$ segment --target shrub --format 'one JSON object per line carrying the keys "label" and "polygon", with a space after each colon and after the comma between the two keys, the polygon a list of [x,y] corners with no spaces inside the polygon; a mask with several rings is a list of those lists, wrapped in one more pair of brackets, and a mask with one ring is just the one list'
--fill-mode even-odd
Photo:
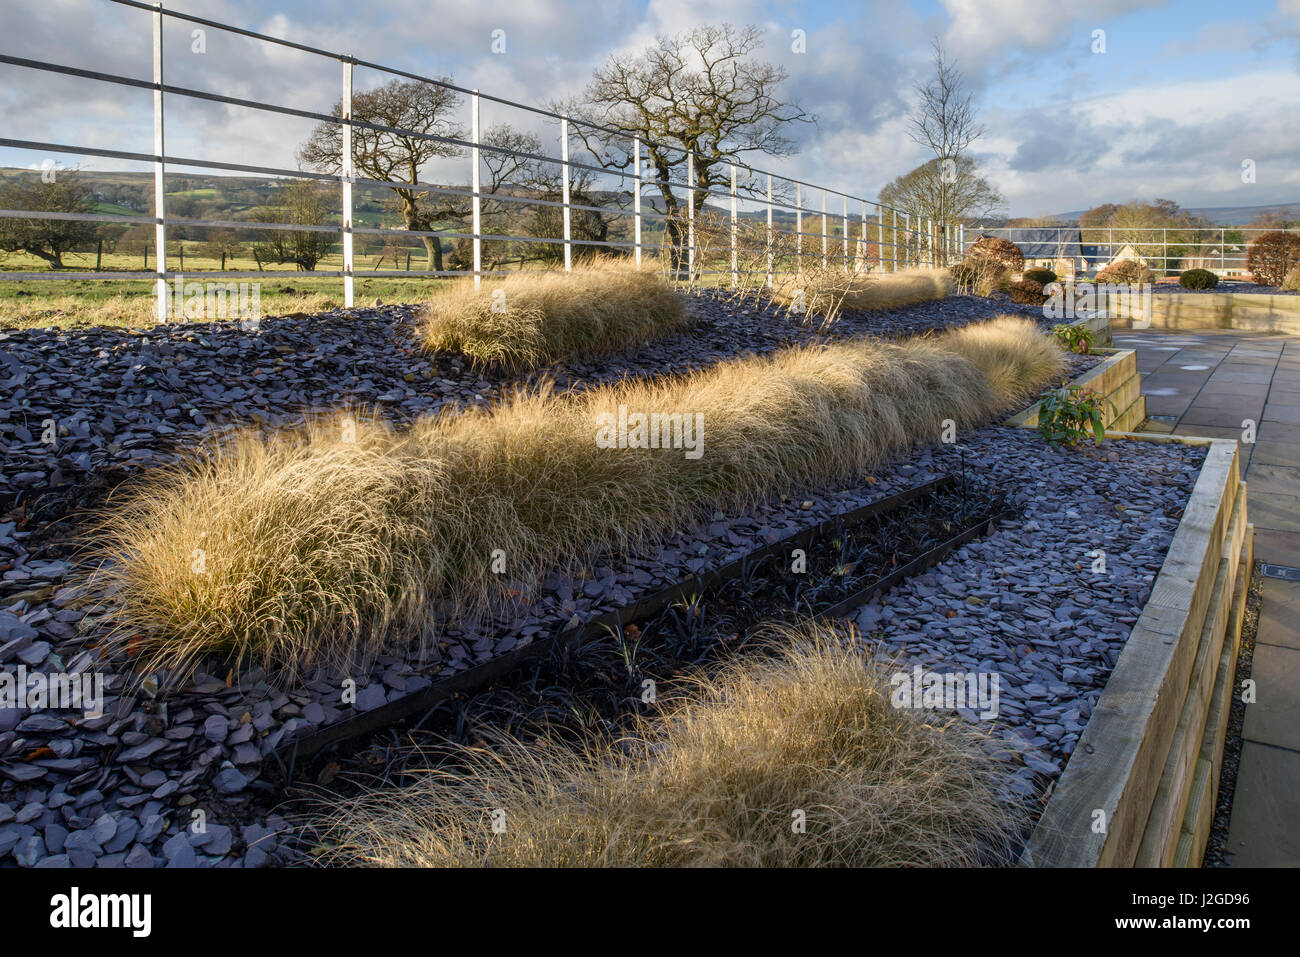
{"label": "shrub", "polygon": [[1034,281],[1044,286],[1056,281],[1058,278],[1057,274],[1052,270],[1047,268],[1033,268],[1024,271],[1022,278]]}
{"label": "shrub", "polygon": [[[148,668],[174,667],[182,677],[210,653],[294,672],[318,663],[348,668],[389,648],[429,639],[432,608],[474,611],[514,600],[548,571],[573,569],[593,547],[617,550],[690,525],[702,509],[740,508],[798,485],[847,480],[890,455],[940,434],[945,418],[964,428],[982,423],[1061,373],[1061,350],[1029,320],[1005,318],[899,344],[865,340],[802,347],[731,361],[688,374],[625,381],[557,395],[546,389],[512,397],[489,408],[436,414],[400,432],[367,421],[322,419],[303,430],[236,436],[175,467],[154,472],[106,521],[101,553],[106,560],[91,584],[116,594],[118,635]],[[632,412],[676,413],[706,424],[692,459],[680,448],[609,448],[597,444],[622,405]],[[493,552],[506,549],[510,584],[493,572]],[[206,553],[203,574],[193,571],[195,549]]]}
{"label": "shrub", "polygon": [[1285,291],[1300,291],[1300,266],[1295,266],[1287,274],[1280,288]]}
{"label": "shrub", "polygon": [[1015,273],[1022,272],[1024,264],[1024,256],[1019,247],[1009,240],[997,237],[982,237],[971,246],[967,254],[967,260],[984,260],[997,265],[1003,270]]}
{"label": "shrub", "polygon": [[1095,342],[1095,336],[1092,330],[1085,327],[1068,324],[1058,324],[1052,330],[1053,334],[1063,347],[1072,352],[1080,354],[1089,354]]}
{"label": "shrub", "polygon": [[463,353],[477,365],[490,365],[521,371],[568,356],[607,352],[644,342],[686,327],[688,322],[680,297],[670,282],[654,271],[619,263],[605,263],[578,267],[568,273],[514,273],[506,277],[488,277],[476,291],[471,276],[454,281],[433,297],[423,312],[421,331],[427,347]]}
{"label": "shrub", "polygon": [[1040,305],[1047,301],[1047,296],[1043,293],[1043,284],[1031,279],[1023,279],[1012,284],[1010,290],[1011,301],[1021,304]]}
{"label": "shrub", "polygon": [[1183,271],[1179,277],[1179,283],[1183,288],[1198,290],[1210,289],[1216,287],[1218,283],[1218,276],[1211,271],[1201,268],[1195,268]]}
{"label": "shrub", "polygon": [[950,272],[958,286],[965,292],[987,297],[998,291],[1010,291],[1010,271],[993,259],[972,258],[950,268]]}
{"label": "shrub", "polygon": [[[324,806],[313,832],[324,865],[410,867],[610,867],[655,866],[809,867],[983,866],[1012,863],[1015,836],[1024,826],[1023,810],[1007,796],[1007,774],[983,736],[958,719],[894,705],[890,678],[907,666],[876,659],[825,625],[777,633],[769,653],[747,655],[696,679],[690,694],[666,698],[657,717],[639,719],[632,734],[616,741],[593,736],[577,747],[492,734],[485,747],[447,746],[432,756],[430,769],[403,787],[378,787]],[[509,829],[494,834],[487,815],[496,807],[508,808]],[[791,826],[791,809],[806,809],[806,828],[797,834]]]}
{"label": "shrub", "polygon": [[1268,286],[1281,286],[1290,270],[1300,265],[1300,235],[1279,231],[1273,231],[1261,235],[1249,245],[1247,256],[1247,266],[1256,282]]}
{"label": "shrub", "polygon": [[974,289],[979,279],[979,271],[972,263],[962,262],[949,267],[949,271],[955,285],[963,291],[969,291]]}
{"label": "shrub", "polygon": [[840,268],[808,267],[800,273],[783,279],[773,292],[772,299],[794,314],[816,316],[832,321],[843,309],[860,310],[891,309],[944,298],[952,293],[952,279],[950,273],[942,269],[918,269],[892,273],[866,274],[846,273]]}
{"label": "shrub", "polygon": [[1134,260],[1121,260],[1105,267],[1097,274],[1097,282],[1105,284],[1148,284],[1154,282],[1155,277],[1153,271],[1141,262]]}
{"label": "shrub", "polygon": [[1038,415],[1038,429],[1046,441],[1053,446],[1073,446],[1091,435],[1099,445],[1103,441],[1105,430],[1104,414],[1107,407],[1114,411],[1114,406],[1106,397],[1095,391],[1072,384],[1046,392],[1041,399]]}

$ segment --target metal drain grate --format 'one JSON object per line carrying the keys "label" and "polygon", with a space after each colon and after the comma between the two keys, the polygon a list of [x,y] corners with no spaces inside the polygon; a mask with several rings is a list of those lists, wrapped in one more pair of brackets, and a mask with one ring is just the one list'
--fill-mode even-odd
{"label": "metal drain grate", "polygon": [[1291,581],[1300,582],[1300,568],[1261,562],[1260,567],[1260,572],[1263,576]]}

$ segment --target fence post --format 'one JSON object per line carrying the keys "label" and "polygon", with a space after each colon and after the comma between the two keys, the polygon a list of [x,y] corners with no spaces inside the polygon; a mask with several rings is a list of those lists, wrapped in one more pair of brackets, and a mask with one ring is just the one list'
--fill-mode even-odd
{"label": "fence post", "polygon": [[572,265],[570,192],[569,149],[568,117],[561,118],[562,197],[563,209],[563,231],[565,272],[571,271]]}
{"label": "fence post", "polygon": [[957,257],[959,261],[964,260],[965,251],[964,234],[964,223],[958,225],[958,235],[957,240],[958,244]]}
{"label": "fence post", "polygon": [[880,273],[884,273],[883,264],[883,209],[877,207],[878,239],[877,260]]}
{"label": "fence post", "polygon": [[766,177],[767,193],[767,229],[766,233],[767,247],[767,285],[770,290],[773,286],[773,208],[772,185],[772,177],[769,172]]}
{"label": "fence post", "polygon": [[905,213],[904,235],[904,268],[910,266],[911,262],[912,252],[911,248],[912,242],[912,233],[910,221],[910,213]]}
{"label": "fence post", "polygon": [[1221,227],[1220,248],[1220,272],[1226,272],[1225,259],[1225,246],[1226,230]]}
{"label": "fence post", "polygon": [[342,244],[343,272],[345,308],[352,308],[354,304],[354,282],[353,189],[354,167],[351,119],[352,115],[353,60],[349,57],[343,60],[342,95],[340,116],[342,121],[341,142]]}
{"label": "fence post", "polygon": [[[480,101],[478,90],[474,89],[471,94],[471,141],[473,145],[471,150],[472,170],[472,232],[474,284],[475,290],[481,287],[482,250],[481,227],[481,202],[480,189],[481,185],[480,116]],[[567,212],[566,208],[566,240],[568,235]],[[568,249],[566,245],[566,270]],[[566,168],[566,189],[567,193],[567,166]],[[567,159],[567,149],[564,157]]]}
{"label": "fence post", "polygon": [[827,190],[822,188],[823,196],[821,219],[822,261],[822,268],[825,269],[828,264],[828,235],[827,231],[828,227],[827,212]]}
{"label": "fence post", "polygon": [[168,302],[165,213],[164,154],[163,51],[163,27],[162,2],[154,3],[153,24],[153,63],[154,151],[155,155],[154,172],[154,208],[156,220],[155,232],[156,300],[158,323],[166,322],[169,316]]}
{"label": "fence post", "polygon": [[842,196],[842,207],[843,235],[842,246],[844,261],[844,267],[846,274],[850,271],[848,254],[849,244],[849,221],[847,209],[847,196]]}
{"label": "fence post", "polygon": [[801,275],[802,269],[802,255],[803,235],[802,216],[803,218],[802,195],[802,187],[800,183],[796,183],[796,273]]}
{"label": "fence post", "polygon": [[693,152],[688,151],[687,158],[688,191],[687,197],[688,231],[688,282],[694,284],[695,270],[695,218],[694,213],[695,173]]}
{"label": "fence post", "polygon": [[867,232],[868,228],[867,221],[867,201],[861,200],[861,217],[860,234],[862,271],[865,272],[869,271],[867,252],[868,248],[868,243]]}
{"label": "fence post", "polygon": [[1162,272],[1167,274],[1169,272],[1168,261],[1167,228],[1162,229]]}
{"label": "fence post", "polygon": [[641,201],[642,179],[641,156],[641,147],[639,137],[634,137],[633,155],[635,175],[634,180],[635,185],[634,202],[634,257],[636,266],[640,267],[642,263],[642,222]]}
{"label": "fence post", "polygon": [[739,286],[737,250],[737,198],[736,165],[732,162],[730,170],[730,246],[731,270],[733,289]]}
{"label": "fence post", "polygon": [[897,210],[891,208],[891,272],[897,272],[898,262]]}

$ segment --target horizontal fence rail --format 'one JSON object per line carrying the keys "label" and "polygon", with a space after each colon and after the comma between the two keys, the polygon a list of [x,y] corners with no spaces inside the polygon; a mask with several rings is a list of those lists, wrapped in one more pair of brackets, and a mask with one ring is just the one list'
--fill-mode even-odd
{"label": "horizontal fence rail", "polygon": [[[104,0],[149,14],[153,54],[151,81],[0,53],[0,64],[153,93],[153,152],[136,152],[0,137],[1,147],[131,161],[152,165],[154,216],[0,208],[0,217],[154,227],[152,270],[146,243],[140,271],[78,272],[0,272],[0,280],[90,279],[155,280],[158,316],[167,316],[171,280],[212,276],[222,279],[286,276],[289,270],[258,271],[184,271],[185,244],[168,239],[168,227],[330,234],[339,236],[340,267],[292,273],[300,277],[342,278],[346,308],[354,305],[358,237],[425,241],[468,240],[470,263],[461,269],[411,269],[409,248],[406,269],[379,270],[389,246],[365,277],[441,277],[506,275],[509,269],[485,268],[484,249],[490,243],[545,244],[562,248],[563,270],[572,270],[575,256],[590,246],[632,257],[637,264],[664,252],[646,237],[650,228],[681,229],[682,240],[668,251],[673,277],[695,283],[710,275],[738,284],[742,273],[759,275],[769,288],[781,277],[816,267],[854,273],[941,265],[965,245],[962,232],[840,190],[752,167],[731,157],[692,152],[670,144],[652,144],[630,133],[432,78],[134,0]],[[163,58],[164,29],[168,18],[339,62],[340,84],[339,113],[314,111],[166,83]],[[179,97],[340,126],[338,173],[226,162],[167,153],[165,109]],[[200,219],[166,216],[168,167],[178,167],[338,185],[339,224]],[[381,125],[354,118],[354,75],[358,68],[439,88],[469,99],[469,138]],[[413,138],[466,154],[471,162],[467,185],[358,176],[352,141],[358,130]],[[468,208],[454,218],[461,228],[423,229],[359,225],[355,219],[357,187],[402,189],[465,201]],[[479,111],[485,101],[560,124],[559,157],[485,141]],[[504,181],[488,192],[481,179],[488,158],[506,158],[557,168],[556,189],[524,188]],[[559,210],[561,223],[556,236],[492,231],[486,223],[488,202],[498,209],[525,207]],[[623,221],[618,235],[589,240],[574,235],[575,213]],[[580,176],[615,178],[620,183],[612,201],[597,204],[576,187]],[[648,147],[685,159],[686,178],[664,177],[643,161]],[[603,136],[623,153],[604,163],[587,145],[583,135]],[[684,190],[683,211],[671,212],[662,193]],[[726,172],[710,185],[695,174],[700,164]],[[773,220],[776,213],[794,217],[792,230]],[[777,252],[778,238],[793,242],[793,251]],[[575,133],[583,148],[574,156],[570,146]],[[745,231],[757,236],[757,246],[743,240]],[[740,212],[741,201],[754,208],[747,216]],[[821,203],[808,206],[810,191]]]}
{"label": "horizontal fence rail", "polygon": [[964,258],[970,247],[983,236],[1008,239],[1020,248],[1028,264],[1052,267],[1060,275],[1082,275],[1097,272],[1114,262],[1126,260],[1141,261],[1159,275],[1171,276],[1192,268],[1206,269],[1224,278],[1250,278],[1247,260],[1250,244],[1265,233],[1280,232],[1300,236],[1300,229],[1234,226],[1108,227],[971,227],[959,240],[960,258]]}

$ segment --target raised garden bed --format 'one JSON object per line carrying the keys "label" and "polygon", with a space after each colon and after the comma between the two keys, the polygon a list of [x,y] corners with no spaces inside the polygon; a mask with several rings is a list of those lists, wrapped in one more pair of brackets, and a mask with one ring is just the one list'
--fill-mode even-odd
{"label": "raised garden bed", "polygon": [[1300,334],[1300,294],[1274,290],[1269,292],[1181,291],[1173,292],[1155,291],[1151,297],[1150,316],[1145,315],[1139,296],[1134,303],[1119,297],[1105,306],[1111,319],[1139,323],[1139,327],[1176,330],[1227,329],[1261,333]]}
{"label": "raised garden bed", "polygon": [[[1107,675],[1145,604],[1143,569],[1153,576],[1174,529],[1169,510],[1180,507],[1182,485],[1199,465],[1195,448],[1143,446],[1130,464],[1112,448],[1064,454],[1045,448],[1033,433],[989,427],[963,437],[972,470],[979,467],[1015,489],[1027,514],[1008,529],[960,547],[940,567],[899,581],[863,606],[858,625],[896,651],[912,656],[934,652],[957,666],[1008,668],[1007,718],[1018,740],[1029,742],[1028,761],[1018,779],[1028,800],[1038,800],[1074,749]],[[26,762],[39,773],[7,792],[31,803],[60,777],[59,793],[79,794],[69,825],[88,827],[106,815],[114,819],[115,836],[89,860],[111,864],[190,860],[221,866],[265,861],[271,833],[286,826],[276,814],[276,754],[290,771],[293,741],[344,714],[328,705],[338,686],[318,681],[286,693],[270,691],[253,676],[249,685],[228,687],[219,675],[203,678],[184,694],[160,702],[117,700],[103,723],[91,724],[76,750],[85,766],[58,771],[46,756]],[[790,497],[740,516],[720,516],[628,564],[593,569],[590,578],[548,583],[555,590],[555,621],[598,618],[624,607],[681,582],[695,584],[702,576],[788,538],[961,468],[961,451],[934,445],[905,455],[855,488],[792,490]],[[383,660],[362,691],[358,714],[370,714],[433,684],[401,662]],[[48,639],[94,633],[99,608],[84,619],[85,598],[65,589],[42,612],[27,615]],[[450,665],[453,676],[511,653],[523,631],[507,621],[501,639],[487,627],[461,640],[465,655]],[[1122,578],[1102,585],[1059,573],[1063,561],[1081,561],[1094,537],[1114,547]],[[209,809],[226,833],[212,844],[191,845],[177,828],[177,797]],[[1078,618],[1054,620],[1047,629],[1036,616],[1019,624],[1007,581],[1048,618],[1070,598],[1091,595]],[[32,726],[20,733],[30,751],[75,740],[56,729]],[[1108,510],[1108,495],[1136,500],[1149,516],[1140,522]],[[1057,674],[1056,702],[1042,708],[1035,683]],[[934,607],[935,587],[952,601],[950,618]],[[940,620],[952,643],[933,644]],[[527,625],[529,642],[542,633],[542,622]],[[1037,649],[1027,656],[1016,647],[1028,638]],[[920,631],[893,629],[904,622],[917,621]],[[999,567],[1014,569],[1000,585]],[[979,650],[964,636],[979,635]]]}
{"label": "raised garden bed", "polygon": [[1253,526],[1247,522],[1246,485],[1239,480],[1236,441],[1115,434],[1116,441],[1177,443],[1208,448],[1206,460],[1157,580],[1074,753],[1065,769],[1027,846],[1021,863],[1032,866],[1199,866],[1213,818],[1245,600],[1253,562]]}
{"label": "raised garden bed", "polygon": [[[1097,349],[1093,353],[1103,358],[1098,364],[1072,379],[1072,384],[1101,393],[1109,401],[1105,414],[1105,424],[1108,429],[1125,432],[1132,431],[1146,420],[1146,400],[1142,392],[1135,350]],[[1038,428],[1039,403],[1035,403],[1028,408],[1006,420],[1005,424],[1012,427]]]}

